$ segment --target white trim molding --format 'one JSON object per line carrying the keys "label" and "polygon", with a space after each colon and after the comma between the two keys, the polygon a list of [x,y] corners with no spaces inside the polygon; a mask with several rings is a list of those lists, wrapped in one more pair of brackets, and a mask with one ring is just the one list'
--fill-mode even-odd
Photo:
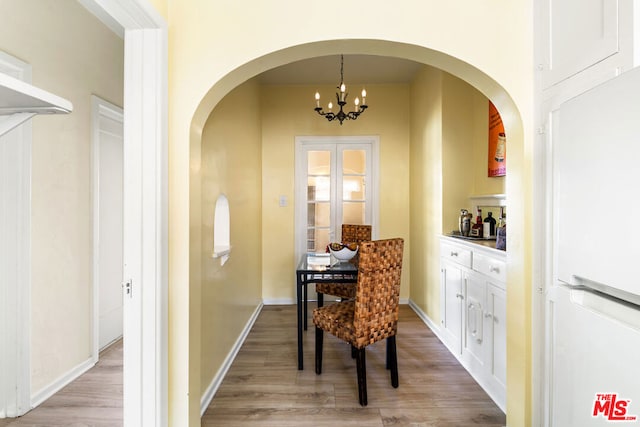
{"label": "white trim molding", "polygon": [[168,422],[168,317],[167,311],[168,293],[168,203],[167,184],[168,180],[167,161],[167,44],[166,31],[150,29],[127,30],[125,38],[125,62],[124,191],[123,244],[124,280],[131,285],[124,297],[124,427],[166,426]]}
{"label": "white trim molding", "polygon": [[[21,416],[30,409],[30,314],[31,278],[31,122],[25,122],[4,135],[0,144],[0,237],[0,309],[0,418]],[[29,83],[31,82],[31,66],[7,54],[0,52],[0,72]]]}
{"label": "white trim molding", "polygon": [[124,236],[124,280],[129,286],[124,298],[123,334],[124,338],[124,402],[123,415],[125,427],[162,427],[168,424],[168,151],[167,113],[168,55],[167,24],[148,0],[83,0],[82,4],[117,33],[123,32],[125,41],[124,76],[124,192],[123,196],[124,210],[123,220]]}

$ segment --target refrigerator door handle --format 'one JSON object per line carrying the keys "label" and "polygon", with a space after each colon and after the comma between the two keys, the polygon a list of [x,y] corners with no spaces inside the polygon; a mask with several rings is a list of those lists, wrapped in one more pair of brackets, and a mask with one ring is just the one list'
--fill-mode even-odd
{"label": "refrigerator door handle", "polygon": [[615,288],[599,283],[577,275],[572,275],[572,283],[570,284],[565,283],[570,289],[590,292],[602,298],[610,299],[614,302],[622,304],[629,304],[633,308],[640,310],[640,295],[631,293]]}
{"label": "refrigerator door handle", "polygon": [[[572,303],[577,304],[608,318],[616,320],[634,329],[640,331],[640,306],[611,294],[603,291],[599,286],[593,286],[594,282],[582,279],[582,283],[576,284],[572,284],[562,283],[562,285],[570,290],[570,299]],[[580,281],[581,277],[573,276],[576,281]]]}

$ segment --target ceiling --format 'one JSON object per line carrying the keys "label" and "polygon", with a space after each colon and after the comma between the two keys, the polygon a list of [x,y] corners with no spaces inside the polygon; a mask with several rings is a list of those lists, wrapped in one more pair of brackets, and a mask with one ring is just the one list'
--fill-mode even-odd
{"label": "ceiling", "polygon": [[[344,55],[344,81],[347,85],[352,84],[376,84],[409,83],[420,68],[425,65],[413,61],[397,58],[369,55]],[[340,77],[340,55],[332,55],[330,56],[316,57],[284,65],[267,71],[257,77],[262,84],[273,85],[289,84],[298,85],[338,84]]]}

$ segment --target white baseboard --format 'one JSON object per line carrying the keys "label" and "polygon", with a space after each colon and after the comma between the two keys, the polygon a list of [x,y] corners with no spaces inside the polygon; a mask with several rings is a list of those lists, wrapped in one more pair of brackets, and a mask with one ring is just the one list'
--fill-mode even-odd
{"label": "white baseboard", "polygon": [[203,416],[207,408],[211,402],[233,362],[246,338],[251,330],[256,320],[264,305],[264,303],[260,303],[256,308],[243,329],[218,371],[207,388],[201,399],[201,417]]}
{"label": "white baseboard", "polygon": [[440,334],[440,329],[438,325],[419,307],[416,303],[409,299],[408,302],[409,305],[418,316],[432,331],[438,338],[442,342],[444,342]]}
{"label": "white baseboard", "polygon": [[276,298],[272,299],[263,299],[263,304],[266,305],[292,305],[296,304],[296,300],[291,298]]}
{"label": "white baseboard", "polygon": [[31,399],[31,409],[37,407],[64,387],[92,368],[96,363],[92,356],[86,360],[70,370],[36,393],[32,394]]}

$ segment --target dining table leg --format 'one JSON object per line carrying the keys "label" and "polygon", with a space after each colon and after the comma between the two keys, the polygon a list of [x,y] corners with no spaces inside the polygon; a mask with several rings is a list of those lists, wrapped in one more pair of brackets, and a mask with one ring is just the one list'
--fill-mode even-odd
{"label": "dining table leg", "polygon": [[302,311],[303,296],[302,294],[304,285],[302,276],[299,274],[297,274],[297,292],[296,290],[297,298],[297,335],[298,343],[297,341],[298,349],[298,370],[303,370],[303,354],[302,345],[303,335],[302,328],[303,330]]}
{"label": "dining table leg", "polygon": [[303,310],[304,330],[306,331],[308,328],[308,314],[307,310],[308,306],[308,284],[304,284],[304,303]]}

